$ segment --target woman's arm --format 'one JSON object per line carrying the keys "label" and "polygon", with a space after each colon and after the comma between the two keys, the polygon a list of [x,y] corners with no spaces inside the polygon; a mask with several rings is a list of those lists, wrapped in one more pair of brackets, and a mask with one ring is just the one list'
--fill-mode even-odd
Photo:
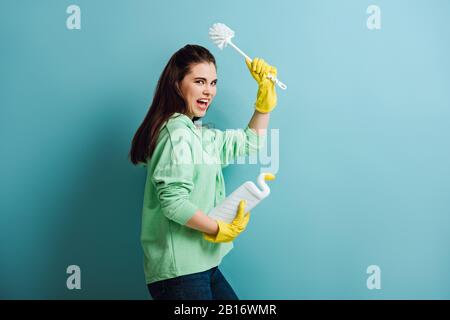
{"label": "woman's arm", "polygon": [[255,130],[258,135],[262,135],[267,128],[269,123],[270,113],[262,113],[256,110],[255,110],[253,115],[248,125],[250,128]]}
{"label": "woman's arm", "polygon": [[200,231],[207,234],[216,235],[218,232],[218,225],[216,221],[205,214],[200,210],[197,210],[196,212],[186,224],[187,227]]}
{"label": "woman's arm", "polygon": [[[218,225],[216,221],[208,216],[200,210],[197,210],[196,212],[185,225],[190,228],[212,235],[216,235],[218,231]],[[262,113],[256,110],[255,111],[248,125],[251,129],[255,130],[258,135],[262,135],[267,128],[269,123],[270,113]]]}

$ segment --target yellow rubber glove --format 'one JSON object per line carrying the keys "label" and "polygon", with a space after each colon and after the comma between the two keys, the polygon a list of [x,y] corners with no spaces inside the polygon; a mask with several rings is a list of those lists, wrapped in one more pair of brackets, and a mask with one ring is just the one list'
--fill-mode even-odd
{"label": "yellow rubber glove", "polygon": [[240,233],[244,231],[249,221],[250,217],[250,212],[244,215],[244,211],[246,204],[246,200],[241,200],[237,211],[237,215],[231,223],[227,223],[223,221],[218,220],[217,222],[219,227],[219,231],[216,235],[212,235],[204,233],[204,239],[211,242],[215,243],[224,242],[229,242],[236,238]]}
{"label": "yellow rubber glove", "polygon": [[268,73],[276,77],[277,75],[277,69],[273,66],[268,65],[263,59],[255,58],[251,61],[246,58],[246,63],[249,70],[252,76],[258,84],[258,89],[257,96],[255,104],[255,109],[263,113],[267,113],[272,111],[275,107],[277,103],[277,96],[275,88],[275,84],[269,79],[267,77]]}

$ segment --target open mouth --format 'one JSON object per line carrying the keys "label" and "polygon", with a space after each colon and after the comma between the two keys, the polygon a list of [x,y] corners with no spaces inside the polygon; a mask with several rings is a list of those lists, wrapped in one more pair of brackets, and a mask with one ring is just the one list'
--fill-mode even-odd
{"label": "open mouth", "polygon": [[206,110],[209,103],[209,100],[207,99],[199,99],[195,102],[197,102],[197,107],[198,105],[201,110]]}

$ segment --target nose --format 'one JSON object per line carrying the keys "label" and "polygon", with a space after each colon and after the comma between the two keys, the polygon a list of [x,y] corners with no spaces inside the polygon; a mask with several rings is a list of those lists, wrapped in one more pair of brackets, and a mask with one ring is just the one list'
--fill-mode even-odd
{"label": "nose", "polygon": [[203,94],[208,95],[212,95],[213,91],[213,85],[209,84],[207,84],[204,86],[203,93]]}

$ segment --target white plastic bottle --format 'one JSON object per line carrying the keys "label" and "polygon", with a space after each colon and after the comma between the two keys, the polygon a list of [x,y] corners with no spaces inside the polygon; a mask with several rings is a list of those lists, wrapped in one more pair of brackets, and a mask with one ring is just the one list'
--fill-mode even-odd
{"label": "white plastic bottle", "polygon": [[270,173],[261,173],[257,179],[257,183],[261,189],[260,189],[251,181],[247,181],[234,191],[225,199],[208,213],[209,217],[229,223],[235,218],[240,200],[246,200],[245,212],[252,210],[256,205],[270,194],[270,189],[265,181],[275,179],[274,175]]}

